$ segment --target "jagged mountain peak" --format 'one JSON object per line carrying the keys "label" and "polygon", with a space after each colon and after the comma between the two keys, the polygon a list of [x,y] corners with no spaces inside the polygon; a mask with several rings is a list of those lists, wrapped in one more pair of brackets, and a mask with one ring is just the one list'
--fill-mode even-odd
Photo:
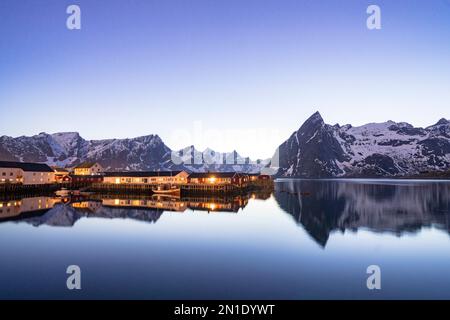
{"label": "jagged mountain peak", "polygon": [[[29,137],[24,136],[15,138],[9,137],[0,137],[0,160],[36,162],[44,162],[50,165],[62,167],[72,167],[84,161],[93,161],[98,162],[107,170],[153,170],[186,169],[196,171],[254,171],[260,168],[259,164],[250,164],[248,160],[241,161],[242,163],[230,165],[227,161],[210,163],[205,163],[204,153],[197,151],[193,145],[180,151],[178,159],[173,157],[172,151],[157,134],[152,134],[133,138],[119,139],[86,140],[77,132],[61,132],[51,134],[43,133]],[[209,153],[213,155],[214,160],[221,154],[208,148]],[[234,159],[238,158],[237,153],[233,153]]]}
{"label": "jagged mountain peak", "polygon": [[108,169],[140,169],[144,170],[151,169],[160,169],[160,163],[165,161],[170,155],[170,150],[162,141],[158,135],[149,135],[135,138],[127,139],[86,140],[80,136],[79,132],[61,132],[52,134],[43,133],[29,137],[24,136],[15,138],[6,139],[0,143],[0,159],[11,160],[37,162],[44,162],[50,165],[55,165],[63,167],[70,167],[87,160],[98,162]]}
{"label": "jagged mountain peak", "polygon": [[441,118],[434,126],[446,125],[450,124],[450,120],[444,119],[446,118]]}
{"label": "jagged mountain peak", "polygon": [[133,140],[131,139],[140,140],[149,140],[162,141],[162,139],[158,136],[160,135],[154,134],[148,134],[150,135],[145,135],[133,138],[128,138],[128,140]]}
{"label": "jagged mountain peak", "polygon": [[319,122],[324,123],[324,121],[319,111],[317,111],[311,115],[305,122],[305,123],[310,122]]}
{"label": "jagged mountain peak", "polygon": [[75,137],[76,136],[80,136],[80,134],[78,132],[74,131],[69,131],[67,132],[57,132],[50,135],[55,136],[71,136]]}
{"label": "jagged mountain peak", "polygon": [[294,132],[278,149],[281,176],[289,176],[313,178],[354,176],[397,176],[418,174],[425,171],[443,171],[450,170],[450,129],[449,122],[445,119],[441,119],[438,124],[425,129],[413,127],[410,123],[389,121],[381,123],[371,123],[356,127],[346,125],[342,127],[325,124],[320,114],[316,113],[305,121],[298,131]]}

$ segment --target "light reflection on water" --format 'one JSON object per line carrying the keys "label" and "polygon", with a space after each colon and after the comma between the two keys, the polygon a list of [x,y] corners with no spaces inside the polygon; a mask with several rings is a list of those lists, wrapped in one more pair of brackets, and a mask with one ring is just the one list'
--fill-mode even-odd
{"label": "light reflection on water", "polygon": [[[95,298],[196,299],[235,298],[258,299],[359,298],[450,298],[450,277],[446,274],[450,267],[450,183],[434,181],[335,180],[331,181],[283,180],[276,183],[274,193],[257,193],[234,197],[185,197],[179,198],[93,195],[71,198],[35,197],[0,200],[0,253],[2,257],[0,268],[0,298]],[[83,291],[73,292],[65,289],[65,267],[77,263],[82,269]],[[376,292],[367,290],[365,269],[369,264],[378,264],[382,269],[382,291]]]}

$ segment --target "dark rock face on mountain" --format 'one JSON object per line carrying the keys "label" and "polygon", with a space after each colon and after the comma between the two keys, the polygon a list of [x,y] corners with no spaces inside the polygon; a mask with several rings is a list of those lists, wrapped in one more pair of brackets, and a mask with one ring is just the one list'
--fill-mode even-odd
{"label": "dark rock face on mountain", "polygon": [[372,123],[358,127],[331,125],[325,123],[319,113],[315,113],[278,148],[279,162],[279,176],[286,177],[320,178],[341,177],[387,177],[415,175],[425,172],[444,172],[450,170],[450,121],[442,119],[434,125],[426,128],[416,128],[409,124],[390,121],[383,123]]}
{"label": "dark rock face on mountain", "polygon": [[323,178],[338,175],[341,169],[337,166],[336,161],[343,161],[348,160],[338,141],[334,138],[333,131],[326,125],[318,112],[308,119],[301,127],[298,131],[293,133],[290,138],[279,147],[279,152],[280,166],[282,169],[282,174],[286,176],[297,176]]}
{"label": "dark rock face on mountain", "polygon": [[[181,152],[173,152],[157,135],[151,135],[128,139],[85,140],[76,132],[50,134],[43,133],[30,137],[23,136],[15,138],[4,136],[0,137],[0,160],[11,161],[40,162],[62,167],[72,167],[84,161],[94,161],[99,163],[108,170],[158,170],[181,169],[192,171],[230,171],[257,172],[264,164],[253,163],[247,158],[243,158],[236,152],[225,154],[218,153],[208,149],[203,152],[196,151],[193,146],[185,149]],[[222,155],[224,160],[218,161],[217,155]],[[187,155],[192,155],[192,159],[188,159]],[[182,154],[181,158],[175,155]]]}
{"label": "dark rock face on mountain", "polygon": [[112,169],[138,169],[142,170],[149,169],[159,169],[160,163],[166,159],[170,158],[170,150],[157,135],[152,135],[130,139],[91,140],[91,141],[84,140],[78,133],[61,133],[51,134],[42,133],[36,136],[28,137],[23,136],[15,138],[4,136],[0,138],[0,160],[8,160],[32,162],[44,162],[50,165],[55,165],[64,167],[69,166],[74,166],[84,161],[96,161],[102,164],[105,168]]}

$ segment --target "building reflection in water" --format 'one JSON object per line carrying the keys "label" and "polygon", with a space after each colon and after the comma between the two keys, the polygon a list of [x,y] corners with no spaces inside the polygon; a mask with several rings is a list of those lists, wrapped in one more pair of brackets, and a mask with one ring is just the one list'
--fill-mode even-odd
{"label": "building reflection in water", "polygon": [[[297,224],[305,230],[319,244],[325,248],[331,233],[338,231],[342,232],[364,229],[376,232],[388,232],[399,236],[406,233],[414,233],[425,227],[433,227],[450,232],[450,182],[361,180],[282,180],[275,183],[274,198],[279,207],[273,206],[272,201],[267,203],[274,215],[280,214],[279,208],[294,218]],[[69,198],[45,197],[33,197],[4,201],[0,201],[0,222],[11,221],[23,221],[32,225],[73,226],[80,218],[130,219],[152,223],[156,223],[164,212],[184,213],[186,210],[213,213],[239,213],[254,199],[267,199],[271,197],[271,191],[230,197],[207,196],[175,197],[164,195],[141,197],[137,196],[92,194],[88,196],[80,196]]]}
{"label": "building reflection in water", "polygon": [[12,220],[20,218],[29,213],[44,213],[55,206],[55,204],[63,202],[61,198],[48,197],[44,196],[35,196],[37,197],[32,197],[13,200],[0,200],[0,221],[7,219]]}
{"label": "building reflection in water", "polygon": [[272,193],[266,192],[230,197],[199,197],[179,197],[160,195],[141,197],[137,196],[94,194],[88,196],[60,197],[37,197],[6,201],[0,201],[0,222],[13,221],[22,221],[30,223],[35,226],[43,225],[62,226],[73,226],[78,219],[85,217],[110,218],[126,218],[155,223],[165,211],[178,212],[182,213],[188,209],[193,211],[220,212],[231,212],[236,213],[245,208],[248,203],[249,199],[268,199]]}

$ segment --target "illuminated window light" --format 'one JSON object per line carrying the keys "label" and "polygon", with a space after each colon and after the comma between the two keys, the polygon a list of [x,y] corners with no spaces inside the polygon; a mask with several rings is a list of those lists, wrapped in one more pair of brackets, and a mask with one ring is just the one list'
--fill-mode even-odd
{"label": "illuminated window light", "polygon": [[212,182],[212,184],[216,182],[217,178],[216,180],[216,177],[213,176],[208,179],[211,184]]}

